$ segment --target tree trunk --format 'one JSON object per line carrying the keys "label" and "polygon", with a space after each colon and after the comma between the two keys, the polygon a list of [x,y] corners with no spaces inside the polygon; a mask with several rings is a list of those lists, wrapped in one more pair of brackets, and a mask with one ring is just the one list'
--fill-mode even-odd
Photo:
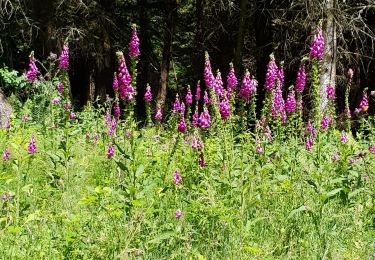
{"label": "tree trunk", "polygon": [[176,24],[177,12],[177,0],[170,0],[170,7],[168,13],[167,22],[164,34],[164,42],[162,56],[161,70],[160,79],[160,85],[157,97],[158,104],[164,105],[166,99],[168,84],[168,80],[172,50],[172,45],[174,32]]}
{"label": "tree trunk", "polygon": [[325,47],[323,60],[322,65],[322,70],[320,80],[320,109],[323,113],[327,108],[328,103],[327,94],[327,86],[331,85],[335,88],[336,68],[336,60],[337,52],[336,45],[337,47],[336,32],[336,26],[333,15],[336,4],[335,0],[326,0],[325,4],[326,16],[326,21],[324,25],[323,30],[325,34]]}
{"label": "tree trunk", "polygon": [[243,47],[245,34],[246,28],[246,21],[248,4],[249,0],[241,0],[240,3],[240,15],[238,28],[238,32],[236,42],[236,46],[235,59],[234,64],[238,71],[242,71],[242,65]]}

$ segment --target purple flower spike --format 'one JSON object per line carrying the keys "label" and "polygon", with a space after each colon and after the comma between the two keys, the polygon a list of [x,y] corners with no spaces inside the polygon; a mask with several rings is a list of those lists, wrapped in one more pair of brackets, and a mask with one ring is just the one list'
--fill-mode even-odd
{"label": "purple flower spike", "polygon": [[348,142],[348,138],[345,132],[346,131],[342,131],[341,138],[340,136],[340,141],[343,143],[347,143]]}
{"label": "purple flower spike", "polygon": [[358,108],[359,112],[366,112],[368,109],[369,105],[367,91],[367,87],[363,92],[363,96]]}
{"label": "purple flower spike", "polygon": [[136,26],[134,23],[132,26],[132,37],[129,46],[129,56],[134,59],[135,58],[136,58],[140,55],[139,46],[139,39],[137,35]]}
{"label": "purple flower spike", "polygon": [[296,109],[296,104],[295,93],[293,89],[293,88],[289,91],[285,105],[285,108],[286,112],[290,113],[294,113]]}
{"label": "purple flower spike", "polygon": [[195,127],[197,127],[199,123],[199,118],[198,107],[196,106],[195,112],[194,112],[192,120],[192,125]]}
{"label": "purple flower spike", "polygon": [[327,87],[326,91],[327,95],[327,98],[330,100],[334,100],[335,98],[335,87],[330,84]]}
{"label": "purple flower spike", "polygon": [[114,92],[118,92],[119,88],[119,84],[117,76],[117,74],[118,73],[114,72],[113,81],[113,88]]}
{"label": "purple flower spike", "polygon": [[310,137],[308,137],[306,141],[305,148],[307,151],[310,151],[312,147],[314,144],[314,139]]}
{"label": "purple flower spike", "polygon": [[201,96],[200,81],[198,81],[195,94],[195,99],[197,103],[198,103],[201,97]]}
{"label": "purple flower spike", "polygon": [[297,77],[295,90],[300,93],[302,93],[305,87],[306,81],[305,65],[303,64],[301,64],[297,73]]}
{"label": "purple flower spike", "polygon": [[312,60],[315,58],[319,60],[322,60],[324,53],[324,48],[325,44],[324,39],[323,32],[321,28],[318,28],[317,33],[314,37],[310,48],[310,59]]}
{"label": "purple flower spike", "polygon": [[10,158],[10,153],[8,147],[9,146],[6,146],[3,154],[3,159],[4,161],[8,161]]}
{"label": "purple flower spike", "polygon": [[114,151],[115,153],[112,143],[110,143],[107,151],[107,158],[110,159],[114,156]]}
{"label": "purple flower spike", "polygon": [[230,69],[227,78],[227,93],[228,97],[230,97],[232,92],[236,90],[238,83],[237,77],[236,77],[234,68],[233,63],[230,63]]}
{"label": "purple flower spike", "polygon": [[267,66],[266,80],[265,83],[265,89],[270,92],[274,87],[276,81],[278,77],[278,68],[276,64],[274,55],[272,53],[270,56],[270,60]]}
{"label": "purple flower spike", "polygon": [[188,106],[192,104],[193,100],[193,97],[191,91],[190,86],[188,86],[187,95],[186,93],[185,99],[186,103]]}
{"label": "purple flower spike", "polygon": [[200,114],[199,119],[199,124],[200,128],[205,129],[209,128],[211,125],[211,120],[210,115],[207,108],[205,107],[204,106],[204,111]]}
{"label": "purple flower spike", "polygon": [[221,118],[225,120],[229,118],[230,116],[230,105],[227,97],[225,96],[221,102],[219,104],[219,111],[221,115]]}
{"label": "purple flower spike", "polygon": [[132,82],[132,78],[127,68],[124,56],[122,52],[117,52],[118,62],[118,71],[117,76],[118,74],[119,92],[120,97],[121,101],[126,99],[131,100],[134,98],[135,92],[134,88],[129,84]]}
{"label": "purple flower spike", "polygon": [[63,50],[59,58],[59,68],[62,70],[68,70],[69,64],[69,49],[68,45],[65,44],[63,47]]}
{"label": "purple flower spike", "polygon": [[182,180],[182,176],[181,176],[179,171],[177,169],[174,174],[173,180],[175,185],[178,186]]}
{"label": "purple flower spike", "polygon": [[152,98],[152,94],[150,85],[148,84],[147,83],[146,91],[144,97],[145,101],[147,102],[151,102]]}
{"label": "purple flower spike", "polygon": [[182,116],[179,123],[178,124],[178,131],[181,133],[185,133],[186,131],[187,126],[186,125],[184,117]]}
{"label": "purple flower spike", "polygon": [[27,71],[25,76],[26,80],[27,80],[31,82],[35,81],[37,77],[38,72],[39,74],[38,68],[37,68],[35,63],[34,52],[31,52],[30,56],[29,57],[29,67],[28,71]]}
{"label": "purple flower spike", "polygon": [[155,120],[160,121],[163,119],[162,109],[160,104],[158,104],[157,107],[157,113],[155,115]]}
{"label": "purple flower spike", "polygon": [[29,141],[28,149],[28,153],[31,154],[35,154],[37,151],[37,149],[34,135],[33,134]]}
{"label": "purple flower spike", "polygon": [[177,113],[180,112],[181,106],[181,104],[180,99],[178,94],[176,94],[175,103],[174,101],[173,108],[173,113]]}
{"label": "purple flower spike", "polygon": [[208,88],[212,88],[214,84],[215,80],[215,78],[212,72],[211,65],[209,57],[208,52],[205,52],[205,60],[204,73],[204,77],[205,83]]}
{"label": "purple flower spike", "polygon": [[224,91],[223,84],[223,83],[220,71],[218,69],[217,74],[217,76],[216,77],[213,85],[214,89],[215,92],[218,97],[221,97],[223,94],[223,89]]}
{"label": "purple flower spike", "polygon": [[118,102],[115,102],[113,106],[113,114],[117,121],[118,120],[119,120],[121,113],[120,107]]}
{"label": "purple flower spike", "polygon": [[208,95],[207,91],[205,91],[204,94],[204,99],[203,97],[204,103],[205,105],[209,105],[211,102]]}

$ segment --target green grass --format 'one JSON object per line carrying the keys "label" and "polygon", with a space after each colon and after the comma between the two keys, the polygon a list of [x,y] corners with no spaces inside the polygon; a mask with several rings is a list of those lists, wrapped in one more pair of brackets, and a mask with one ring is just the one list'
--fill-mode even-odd
{"label": "green grass", "polygon": [[[257,154],[255,139],[251,134],[234,135],[228,126],[204,135],[204,155],[208,166],[201,168],[198,164],[199,153],[191,148],[191,135],[178,135],[174,128],[149,127],[136,130],[124,125],[118,128],[114,157],[107,160],[106,153],[110,141],[102,120],[93,118],[61,128],[43,130],[41,125],[28,123],[24,126],[16,120],[11,130],[0,129],[0,150],[8,144],[11,155],[10,161],[0,161],[0,193],[12,192],[14,199],[0,202],[0,259],[224,259],[371,259],[370,255],[375,252],[374,225],[375,208],[374,201],[375,155],[368,152],[370,142],[364,138],[355,140],[352,136],[347,144],[340,142],[340,131],[320,132],[312,151],[306,151],[302,139],[291,136],[287,138],[277,137],[270,143],[262,139],[264,154]],[[28,139],[35,132],[38,151],[34,156],[27,154]],[[184,179],[179,186],[173,184],[173,175],[177,168]],[[84,137],[87,131],[91,133],[97,132],[100,136],[96,144]],[[364,150],[367,154],[350,165],[347,160]],[[331,158],[333,151],[340,151],[340,160],[334,163]],[[179,220],[174,217],[176,209],[181,209],[183,215]],[[132,139],[125,136],[124,129],[132,131]],[[79,118],[88,117],[80,113]],[[67,143],[62,142],[62,135]]]}

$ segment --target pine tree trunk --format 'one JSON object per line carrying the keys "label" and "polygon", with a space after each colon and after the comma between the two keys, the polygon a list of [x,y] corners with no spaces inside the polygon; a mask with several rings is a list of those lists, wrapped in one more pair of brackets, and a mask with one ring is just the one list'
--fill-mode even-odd
{"label": "pine tree trunk", "polygon": [[325,34],[325,46],[320,82],[320,109],[323,113],[326,110],[328,102],[327,95],[327,86],[331,85],[335,88],[336,68],[336,55],[337,51],[336,46],[337,46],[336,33],[336,26],[333,15],[336,4],[335,0],[326,0],[325,3],[326,16],[326,20],[324,25],[323,30]]}
{"label": "pine tree trunk", "polygon": [[245,35],[246,27],[246,21],[248,4],[249,0],[241,0],[240,3],[240,18],[238,28],[238,32],[236,42],[236,46],[235,59],[234,63],[237,70],[242,71],[242,59],[244,39]]}
{"label": "pine tree trunk", "polygon": [[158,103],[162,105],[164,104],[167,96],[168,80],[172,50],[173,35],[175,30],[177,14],[177,0],[170,0],[170,8],[168,12],[167,22],[164,34],[164,43],[162,55],[161,71],[160,78],[160,85],[158,93],[157,98]]}

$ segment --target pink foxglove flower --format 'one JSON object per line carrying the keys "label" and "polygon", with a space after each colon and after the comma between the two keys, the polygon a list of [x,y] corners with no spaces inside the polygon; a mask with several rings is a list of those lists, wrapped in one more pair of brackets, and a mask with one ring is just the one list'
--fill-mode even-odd
{"label": "pink foxglove flower", "polygon": [[332,155],[332,157],[331,157],[333,162],[337,162],[340,158],[340,156],[338,152],[336,151],[334,151]]}
{"label": "pink foxglove flower", "polygon": [[314,37],[310,48],[310,59],[312,60],[315,58],[319,60],[322,60],[324,53],[324,48],[325,44],[324,39],[323,32],[321,28],[318,28],[317,33]]}
{"label": "pink foxglove flower", "polygon": [[321,129],[323,130],[327,130],[331,122],[331,118],[330,118],[325,115],[324,115],[321,121]]}
{"label": "pink foxglove flower", "polygon": [[177,113],[180,112],[181,106],[181,104],[180,99],[178,94],[176,94],[175,103],[174,101],[173,108],[173,113]]}
{"label": "pink foxglove flower", "polygon": [[223,87],[223,83],[220,71],[218,69],[217,74],[217,76],[216,77],[213,85],[214,89],[215,92],[218,97],[221,97],[223,94],[224,89]]}
{"label": "pink foxglove flower", "polygon": [[52,99],[52,103],[56,105],[59,104],[60,104],[61,100],[61,98],[59,97],[55,97]]}
{"label": "pink foxglove flower", "polygon": [[6,146],[3,154],[3,159],[4,161],[8,161],[10,158],[10,153],[8,147],[9,146]]}
{"label": "pink foxglove flower", "polygon": [[225,96],[221,102],[219,104],[219,111],[221,115],[221,118],[225,120],[229,118],[230,116],[230,105],[227,97]]}
{"label": "pink foxglove flower", "polygon": [[192,125],[195,127],[197,127],[199,123],[199,119],[198,106],[196,106],[196,108],[192,118]]}
{"label": "pink foxglove flower", "polygon": [[342,131],[341,138],[340,136],[340,141],[343,143],[347,143],[348,142],[348,138],[345,132],[346,131]]}
{"label": "pink foxglove flower", "polygon": [[115,102],[113,106],[113,114],[117,121],[118,120],[119,120],[121,113],[120,107],[118,102]]}
{"label": "pink foxglove flower", "polygon": [[203,152],[201,152],[200,155],[198,162],[198,165],[202,168],[206,166],[206,162],[205,161]]}
{"label": "pink foxglove flower", "polygon": [[29,67],[28,71],[27,71],[25,76],[26,80],[30,81],[31,82],[35,81],[39,72],[37,67],[35,63],[34,52],[31,52],[30,56],[29,57]]}
{"label": "pink foxglove flower", "polygon": [[204,92],[204,98],[203,96],[204,103],[205,105],[209,105],[211,102],[208,95],[207,91]]}
{"label": "pink foxglove flower", "polygon": [[118,85],[120,98],[122,100],[129,99],[127,100],[132,100],[135,91],[133,87],[131,86],[132,78],[127,68],[124,56],[122,52],[117,52],[118,62],[118,74],[117,72],[118,77],[118,81],[119,87]]}
{"label": "pink foxglove flower", "polygon": [[182,176],[181,176],[179,171],[177,169],[174,174],[173,179],[175,185],[178,186],[182,180]]}
{"label": "pink foxglove flower", "polygon": [[275,59],[273,54],[270,55],[270,60],[267,66],[267,70],[265,84],[265,89],[270,92],[274,87],[276,81],[278,77],[278,68],[276,64]]}
{"label": "pink foxglove flower", "polygon": [[185,133],[186,131],[187,126],[186,125],[184,117],[182,116],[178,124],[178,131],[181,133]]}
{"label": "pink foxglove flower", "polygon": [[199,80],[196,88],[195,97],[196,102],[198,103],[201,97],[201,95],[200,82]]}
{"label": "pink foxglove flower", "polygon": [[190,86],[188,86],[187,95],[186,93],[185,99],[186,103],[188,106],[192,104],[193,100],[193,97],[191,91]]}
{"label": "pink foxglove flower", "polygon": [[177,211],[176,209],[175,216],[178,220],[179,219],[182,217],[182,213],[181,210],[178,209]]}
{"label": "pink foxglove flower", "polygon": [[69,64],[69,49],[68,45],[65,44],[63,47],[63,50],[59,58],[59,68],[62,70],[68,70]]}
{"label": "pink foxglove flower", "polygon": [[363,96],[358,108],[359,112],[366,112],[368,109],[369,105],[367,91],[367,87],[363,92]]}
{"label": "pink foxglove flower", "polygon": [[163,119],[162,109],[160,104],[158,104],[157,107],[157,111],[155,115],[155,120],[160,121]]}
{"label": "pink foxglove flower", "polygon": [[136,58],[140,55],[139,46],[139,39],[137,35],[136,26],[134,23],[132,26],[132,35],[131,40],[129,46],[129,56],[132,58]]}
{"label": "pink foxglove flower", "polygon": [[310,120],[309,120],[307,125],[306,128],[306,132],[312,136],[313,137],[315,137],[317,135],[317,131],[315,127],[314,128],[313,123],[312,125]]}
{"label": "pink foxglove flower", "polygon": [[305,149],[308,151],[310,151],[312,147],[314,144],[314,139],[310,137],[308,137],[305,144]]}
{"label": "pink foxglove flower", "polygon": [[58,88],[57,89],[60,94],[62,94],[64,91],[64,85],[60,82],[59,81]]}
{"label": "pink foxglove flower", "polygon": [[33,134],[29,141],[28,149],[28,153],[31,154],[35,154],[37,151],[37,149],[34,135]]}
{"label": "pink foxglove flower", "polygon": [[271,114],[272,118],[276,119],[277,118],[281,118],[281,120],[284,124],[286,121],[286,116],[284,98],[283,100],[282,94],[281,85],[279,81],[277,82],[277,86],[274,92],[273,99],[273,101],[271,109]]}
{"label": "pink foxglove flower", "polygon": [[204,73],[204,77],[205,83],[208,88],[212,88],[214,84],[215,80],[215,78],[212,72],[211,65],[209,57],[208,52],[205,52],[205,60]]}
{"label": "pink foxglove flower", "polygon": [[115,153],[112,143],[110,143],[107,151],[107,158],[110,159],[114,156],[114,151]]}
{"label": "pink foxglove flower", "polygon": [[114,72],[113,81],[113,85],[112,85],[114,92],[118,92],[119,88],[119,84],[117,76],[117,74],[118,73]]}
{"label": "pink foxglove flower", "polygon": [[77,117],[77,116],[74,112],[70,112],[69,117],[71,119],[76,119]]}
{"label": "pink foxglove flower", "polygon": [[145,101],[147,102],[151,102],[152,100],[152,95],[151,88],[149,84],[147,84],[146,91],[144,97]]}
{"label": "pink foxglove flower", "polygon": [[295,93],[293,89],[291,89],[288,94],[287,99],[285,104],[285,108],[286,112],[290,113],[294,113],[296,109],[296,104]]}
{"label": "pink foxglove flower", "polygon": [[330,100],[335,100],[335,87],[330,84],[327,87],[326,91],[327,95],[327,98]]}
{"label": "pink foxglove flower", "polygon": [[370,150],[368,151],[372,154],[375,154],[375,145],[370,145],[368,150]]}
{"label": "pink foxglove flower", "polygon": [[303,64],[301,64],[297,73],[297,77],[296,84],[295,88],[296,92],[302,93],[303,92],[305,87],[306,81],[305,65]]}
{"label": "pink foxglove flower", "polygon": [[230,63],[230,69],[227,78],[227,93],[228,97],[230,97],[232,92],[236,90],[238,82],[237,77],[236,77],[234,68],[233,63]]}
{"label": "pink foxglove flower", "polygon": [[211,118],[207,108],[205,107],[204,106],[204,111],[200,114],[199,119],[199,124],[200,128],[206,129],[210,127],[211,125]]}

